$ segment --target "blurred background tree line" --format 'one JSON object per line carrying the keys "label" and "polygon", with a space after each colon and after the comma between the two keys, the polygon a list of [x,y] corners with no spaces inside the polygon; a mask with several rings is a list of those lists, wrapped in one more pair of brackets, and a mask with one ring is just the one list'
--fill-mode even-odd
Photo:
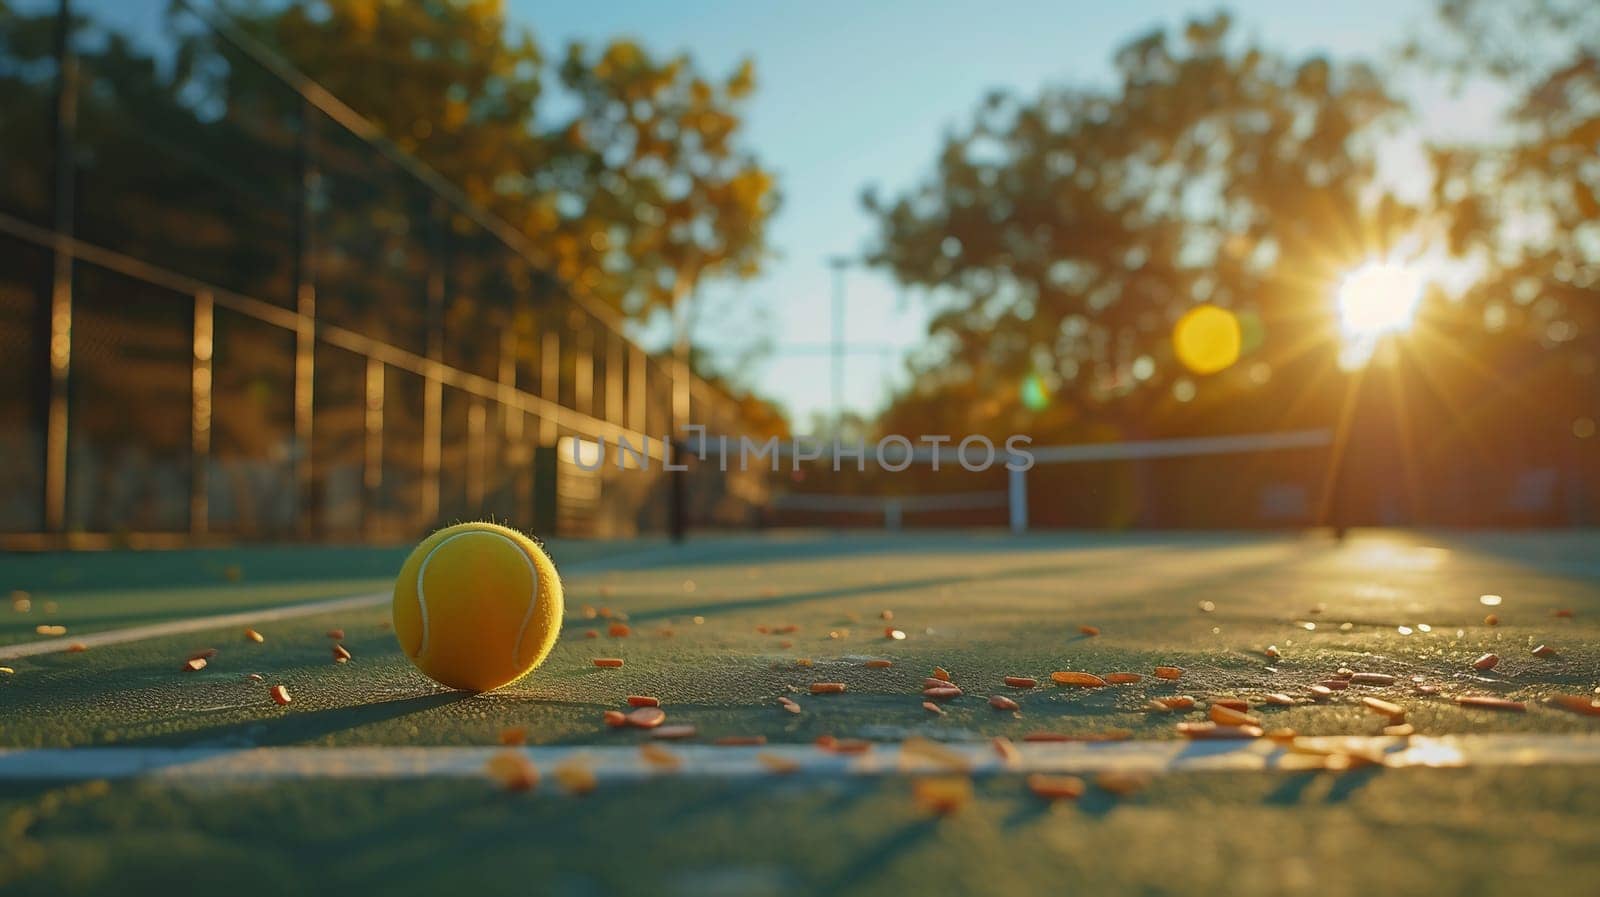
{"label": "blurred background tree line", "polygon": [[[936,307],[927,343],[910,360],[912,381],[869,426],[882,433],[1028,433],[1039,443],[1338,426],[1350,433],[1349,468],[1368,482],[1354,516],[1415,521],[1575,517],[1533,494],[1577,481],[1577,502],[1595,508],[1594,429],[1600,406],[1600,6],[1584,0],[1436,0],[1429,40],[1367,61],[1287,56],[1247,38],[1225,12],[1133,38],[1115,51],[1113,84],[990,94],[937,151],[920,185],[896,195],[864,194],[879,227],[866,259]],[[444,235],[404,219],[370,221],[359,209],[406,207],[397,175],[371,168],[370,155],[342,151],[336,127],[305,136],[298,97],[250,65],[201,64],[238,53],[209,29],[175,27],[177,49],[159,64],[117,33],[77,49],[87,82],[80,128],[108,132],[83,144],[106,146],[131,115],[172,136],[166,147],[138,141],[83,164],[79,234],[156,262],[181,255],[196,276],[291,306],[294,278],[286,205],[264,200],[295,188],[303,140],[319,141],[311,209],[324,244],[312,248],[326,314],[405,347],[433,328],[383,299],[421,275],[417,260],[448,242],[454,272],[441,313],[446,361],[487,375],[503,332],[530,343],[567,320],[489,307],[505,286],[538,291],[541,276],[639,322],[655,320],[710,279],[755,277],[769,253],[767,225],[780,199],[774,176],[741,141],[741,101],[758,88],[754,63],[707,74],[685,54],[663,56],[633,40],[551,49],[507,22],[496,0],[230,0],[220,4],[246,38],[265,44],[518,234],[538,267],[509,263],[478,223],[449,215]],[[1417,115],[1392,87],[1405,69],[1496,82],[1515,98],[1492,141],[1428,147],[1432,184],[1422,200],[1397,198],[1378,176],[1384,139]],[[1428,284],[1411,331],[1355,356],[1331,298],[1344,275],[1375,258],[1469,276]],[[29,90],[27,59],[50,57],[46,26],[12,25],[0,128],[32,128],[49,93]],[[1198,305],[1225,309],[1237,325],[1236,350],[1220,365],[1186,363],[1174,348],[1174,326]],[[50,181],[45,153],[0,160],[6,192],[43,206]],[[154,214],[138,197],[187,195],[185,215]],[[771,405],[749,398],[747,413],[771,429],[783,427]],[[192,190],[198,171],[228,189]]]}
{"label": "blurred background tree line", "polygon": [[[1244,39],[1226,13],[1193,20],[1179,33],[1154,30],[1115,51],[1116,85],[1104,89],[1050,88],[1030,97],[998,91],[980,101],[967,127],[949,136],[920,185],[901,194],[863,196],[880,225],[868,259],[935,303],[930,345],[912,362],[914,378],[879,421],[884,432],[1030,433],[1044,443],[1334,426],[1350,440],[1336,499],[1355,522],[1592,520],[1597,497],[1594,430],[1600,391],[1600,6],[1580,0],[1440,0],[1433,41],[1396,50],[1384,66],[1319,57],[1289,58]],[[1376,176],[1384,138],[1416,114],[1389,86],[1408,68],[1502,83],[1515,97],[1506,120],[1490,142],[1427,146],[1433,184],[1422,202],[1398,199]],[[1416,268],[1428,279],[1410,331],[1378,344],[1351,346],[1332,301],[1342,277],[1372,259]],[[1184,363],[1175,349],[1175,325],[1199,303],[1224,308],[1237,320],[1237,354],[1215,370]],[[1466,287],[1446,290],[1440,272],[1465,273]],[[1089,484],[1062,481],[1063,495],[1093,492]]]}

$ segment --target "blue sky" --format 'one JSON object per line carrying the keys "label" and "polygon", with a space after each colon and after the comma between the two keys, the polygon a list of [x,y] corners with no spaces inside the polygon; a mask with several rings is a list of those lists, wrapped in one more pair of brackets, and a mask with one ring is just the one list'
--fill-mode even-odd
{"label": "blue sky", "polygon": [[[859,253],[873,231],[858,197],[871,184],[888,195],[916,181],[929,168],[945,131],[963,122],[982,95],[995,86],[1030,93],[1047,84],[1105,82],[1110,76],[1110,55],[1124,41],[1156,25],[1174,25],[1218,5],[1186,2],[1071,3],[1030,0],[1002,4],[926,3],[897,0],[864,3],[664,2],[637,0],[590,4],[535,0],[507,0],[512,23],[533,27],[542,45],[552,50],[575,38],[593,42],[624,33],[656,51],[688,50],[705,71],[724,75],[745,55],[755,58],[759,88],[748,104],[745,142],[779,178],[785,202],[769,233],[776,255],[756,281],[705,288],[696,342],[731,360],[757,336],[772,341],[773,354],[744,371],[746,381],[785,404],[800,426],[831,407],[828,355],[814,350],[830,338],[831,256]],[[1425,25],[1430,10],[1425,0],[1348,0],[1334,5],[1252,1],[1227,4],[1244,34],[1291,55],[1315,52],[1382,59]],[[884,275],[858,271],[847,275],[846,335],[851,342],[910,347],[926,332],[920,297],[902,293]],[[905,377],[901,355],[858,354],[846,365],[845,400],[851,410],[872,412]],[[1429,133],[1464,134],[1483,131],[1488,113],[1480,98],[1450,99],[1435,85],[1412,84],[1408,92],[1422,95],[1422,128]],[[1400,181],[1415,162],[1414,138],[1397,139],[1392,167]]]}

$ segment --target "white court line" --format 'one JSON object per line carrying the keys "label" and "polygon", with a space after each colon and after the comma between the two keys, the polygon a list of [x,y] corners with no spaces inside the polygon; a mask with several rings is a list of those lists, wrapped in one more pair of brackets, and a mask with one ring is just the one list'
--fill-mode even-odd
{"label": "white court line", "polygon": [[[180,634],[256,624],[344,610],[362,609],[381,605],[392,600],[392,592],[375,593],[262,608],[224,614],[195,617],[85,634],[80,636],[51,638],[0,647],[0,661],[68,651],[75,644],[93,648]],[[649,564],[661,559],[681,556],[682,549],[670,547],[662,549],[623,553],[614,558],[597,559],[566,565],[564,577],[627,569]]]}
{"label": "white court line", "polygon": [[[291,780],[365,780],[482,777],[489,757],[514,749],[543,769],[578,761],[589,767],[600,782],[628,782],[662,775],[728,780],[776,775],[761,756],[777,756],[795,763],[794,775],[830,778],[949,772],[958,767],[931,762],[925,755],[883,743],[862,755],[835,755],[809,745],[719,747],[701,744],[663,745],[682,762],[673,770],[647,763],[636,746],[464,747],[396,747],[156,748],[110,747],[0,750],[0,781],[113,779],[142,778],[156,781],[215,783]],[[1017,743],[1019,758],[1008,765],[987,742],[941,745],[965,760],[965,770],[976,775],[1033,772],[1092,773],[1111,770],[1152,775],[1215,772],[1302,772],[1305,754],[1290,754],[1280,745],[1263,739],[1242,742],[1136,741],[1101,743]],[[1304,749],[1379,757],[1388,768],[1506,767],[1600,765],[1600,735],[1495,734],[1427,737],[1345,736],[1303,737],[1297,743]]]}

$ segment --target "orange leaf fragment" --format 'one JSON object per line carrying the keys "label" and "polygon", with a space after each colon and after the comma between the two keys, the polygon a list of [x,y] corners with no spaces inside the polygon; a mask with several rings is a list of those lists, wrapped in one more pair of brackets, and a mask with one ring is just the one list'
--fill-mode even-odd
{"label": "orange leaf fragment", "polygon": [[1058,671],[1051,674],[1052,679],[1057,685],[1084,687],[1102,687],[1107,684],[1105,680],[1096,675],[1086,672]]}
{"label": "orange leaf fragment", "polygon": [[960,776],[928,776],[916,779],[913,785],[913,796],[918,805],[927,811],[942,814],[955,813],[971,801],[973,794],[971,779]]}
{"label": "orange leaf fragment", "polygon": [[1036,796],[1046,800],[1076,799],[1082,795],[1086,786],[1084,780],[1076,776],[1064,775],[1049,775],[1036,773],[1028,776],[1026,782],[1028,789]]}
{"label": "orange leaf fragment", "polygon": [[1185,722],[1177,724],[1177,731],[1186,737],[1199,740],[1222,739],[1251,739],[1261,737],[1264,733],[1258,725],[1220,725],[1214,722]]}
{"label": "orange leaf fragment", "polygon": [[666,720],[666,714],[659,707],[640,707],[627,714],[626,718],[629,725],[641,728],[654,728],[659,726]]}
{"label": "orange leaf fragment", "polygon": [[1596,700],[1586,695],[1558,694],[1551,697],[1551,702],[1571,712],[1593,716],[1600,716],[1600,700]]}
{"label": "orange leaf fragment", "polygon": [[1394,723],[1398,723],[1404,720],[1405,710],[1401,706],[1379,698],[1368,696],[1362,698],[1362,702],[1367,708],[1375,713],[1388,717]]}
{"label": "orange leaf fragment", "polygon": [[503,788],[509,791],[530,791],[537,787],[539,780],[539,772],[531,760],[524,754],[514,751],[504,751],[491,756],[485,765],[485,771],[488,776]]}
{"label": "orange leaf fragment", "polygon": [[1210,719],[1219,726],[1241,727],[1246,726],[1260,726],[1260,720],[1236,709],[1214,702],[1209,709]]}
{"label": "orange leaf fragment", "polygon": [[558,782],[571,793],[577,795],[585,795],[595,790],[598,784],[597,778],[592,768],[584,761],[574,758],[557,767],[553,772]]}

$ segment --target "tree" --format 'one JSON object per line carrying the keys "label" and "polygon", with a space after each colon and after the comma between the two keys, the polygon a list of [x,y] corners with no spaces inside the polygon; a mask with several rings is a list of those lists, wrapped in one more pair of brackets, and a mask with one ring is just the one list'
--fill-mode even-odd
{"label": "tree", "polygon": [[1463,79],[1489,79],[1512,94],[1501,140],[1485,144],[1435,146],[1434,212],[1447,222],[1453,251],[1481,264],[1484,272],[1465,302],[1491,329],[1550,344],[1581,344],[1591,361],[1600,342],[1600,89],[1600,7],[1577,0],[1528,0],[1496,4],[1479,0],[1439,0],[1438,22],[1453,40],[1412,47],[1410,55]]}
{"label": "tree", "polygon": [[296,0],[287,4],[237,0],[224,7],[241,27],[282,54],[327,90],[374,123],[382,133],[523,233],[533,245],[537,263],[574,289],[634,316],[672,305],[707,277],[749,277],[758,271],[766,252],[765,223],[778,204],[774,179],[740,143],[739,105],[755,88],[754,65],[747,60],[720,80],[702,74],[687,55],[659,56],[623,37],[597,48],[572,43],[553,63],[528,29],[508,25],[500,0]]}
{"label": "tree", "polygon": [[[950,391],[966,400],[943,403],[905,397],[906,407],[969,408],[964,425],[1001,430],[1017,427],[1061,429],[1082,418],[1153,419],[1138,410],[1171,405],[1171,386],[1184,376],[1169,347],[1173,322],[1201,301],[1231,308],[1252,330],[1270,333],[1273,365],[1332,361],[1326,294],[1339,270],[1387,247],[1414,212],[1375,194],[1369,133],[1401,108],[1369,67],[1312,57],[1294,61],[1237,42],[1226,14],[1191,22],[1178,38],[1157,30],[1125,44],[1115,55],[1116,84],[1109,89],[1051,88],[1030,99],[997,92],[982,102],[969,129],[948,139],[928,180],[892,201],[866,195],[881,227],[871,258],[904,284],[929,290],[940,304],[931,328],[941,350],[918,367],[918,390],[926,395]],[[1057,393],[1057,403],[1042,411],[1027,408],[1019,387],[1030,380]],[[1218,375],[1202,389],[1238,385],[1239,375]]]}

